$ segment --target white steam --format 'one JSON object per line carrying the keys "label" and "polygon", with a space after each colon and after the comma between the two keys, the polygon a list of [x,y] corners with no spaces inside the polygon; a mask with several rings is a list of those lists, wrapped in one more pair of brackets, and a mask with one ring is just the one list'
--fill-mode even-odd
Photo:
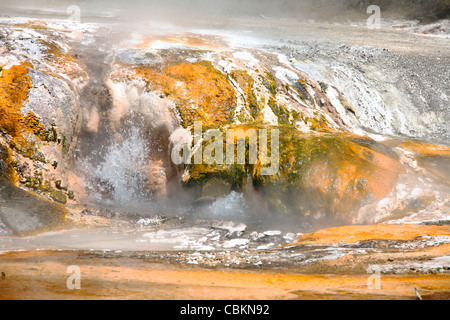
{"label": "white steam", "polygon": [[93,166],[90,158],[85,159],[84,164],[91,176],[86,179],[90,181],[88,188],[93,191],[92,196],[98,200],[102,200],[102,195],[107,194],[109,199],[116,203],[124,203],[139,199],[143,199],[145,187],[143,187],[147,179],[146,169],[150,163],[149,154],[149,142],[143,136],[139,128],[134,127],[129,129],[129,135],[121,141],[115,142],[106,147],[102,161]]}

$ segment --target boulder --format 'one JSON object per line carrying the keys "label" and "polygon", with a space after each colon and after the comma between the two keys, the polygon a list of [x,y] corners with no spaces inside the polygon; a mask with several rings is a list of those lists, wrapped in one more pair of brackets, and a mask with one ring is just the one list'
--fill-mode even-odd
{"label": "boulder", "polygon": [[1,32],[2,56],[0,60],[0,111],[2,115],[0,122],[0,137],[2,161],[10,164],[3,167],[2,174],[12,183],[40,194],[49,199],[56,199],[50,195],[56,190],[55,182],[59,180],[66,185],[76,143],[81,126],[82,117],[78,93],[87,82],[88,76],[84,65],[68,53],[68,47],[61,41],[63,34],[36,23],[18,25],[13,28],[3,28]]}

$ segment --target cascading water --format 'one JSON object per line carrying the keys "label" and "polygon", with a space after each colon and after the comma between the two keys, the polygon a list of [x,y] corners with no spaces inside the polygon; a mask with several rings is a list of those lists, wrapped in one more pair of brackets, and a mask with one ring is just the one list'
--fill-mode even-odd
{"label": "cascading water", "polygon": [[104,195],[108,199],[107,203],[114,204],[126,204],[139,199],[142,200],[149,195],[145,191],[146,175],[145,168],[150,164],[149,153],[149,141],[143,137],[141,130],[136,127],[131,127],[124,135],[110,145],[103,147],[103,150],[98,150],[93,154],[102,160],[95,161],[91,156],[86,157],[80,163],[85,172],[89,172],[89,177],[86,178],[88,182],[86,188],[93,198],[99,201],[104,200]]}

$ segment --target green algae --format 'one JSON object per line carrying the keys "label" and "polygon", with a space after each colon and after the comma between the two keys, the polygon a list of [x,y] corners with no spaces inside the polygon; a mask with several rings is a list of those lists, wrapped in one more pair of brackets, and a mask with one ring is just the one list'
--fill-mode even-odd
{"label": "green algae", "polygon": [[67,203],[67,199],[66,195],[62,192],[58,190],[55,190],[50,193],[50,197],[56,202],[63,204],[65,204]]}
{"label": "green algae", "polygon": [[270,72],[266,70],[264,73],[264,76],[261,76],[262,82],[263,80],[263,85],[268,89],[270,93],[274,96],[277,94],[277,90],[276,81],[274,77]]}
{"label": "green algae", "polygon": [[[400,169],[396,158],[389,150],[372,140],[342,133],[318,133],[302,134],[292,125],[280,125],[274,128],[259,122],[237,126],[244,131],[250,129],[279,129],[279,170],[277,174],[266,176],[261,174],[262,165],[259,161],[253,164],[249,163],[250,142],[246,140],[245,147],[246,164],[240,165],[227,165],[225,157],[222,164],[193,164],[188,166],[189,179],[185,182],[185,186],[196,191],[196,195],[200,197],[215,194],[211,190],[217,189],[221,195],[232,190],[245,192],[248,176],[252,177],[253,187],[264,195],[269,209],[279,213],[309,217],[326,217],[341,218],[349,215],[354,209],[381,197],[388,193]],[[220,128],[223,132],[227,129],[236,129],[237,125]]]}

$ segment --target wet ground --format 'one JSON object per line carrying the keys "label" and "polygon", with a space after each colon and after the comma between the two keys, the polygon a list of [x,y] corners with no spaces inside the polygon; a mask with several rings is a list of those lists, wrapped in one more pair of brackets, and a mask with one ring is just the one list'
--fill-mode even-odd
{"label": "wet ground", "polygon": [[[421,298],[446,299],[450,293],[450,229],[448,225],[358,226],[327,229],[302,235],[268,230],[264,232],[250,231],[242,224],[220,221],[204,221],[195,227],[173,219],[162,223],[155,218],[132,228],[126,221],[114,221],[115,227],[102,227],[45,233],[29,237],[0,237],[0,270],[3,275],[0,281],[0,299],[228,299],[418,299],[415,290],[420,292]],[[67,268],[74,265],[81,269],[81,290],[70,290],[67,286]]]}
{"label": "wet ground", "polygon": [[[238,270],[233,268],[193,266],[175,263],[162,254],[157,256],[153,253],[113,253],[70,251],[40,251],[3,254],[0,264],[3,275],[0,281],[0,298],[5,299],[186,299],[387,299],[418,299],[417,290],[422,299],[448,299],[450,292],[448,283],[450,278],[447,274],[425,274],[381,275],[366,273],[334,273],[328,268],[325,274],[322,267],[312,273],[306,274],[292,268],[268,268],[252,267]],[[67,282],[69,275],[66,268],[72,265],[79,267],[81,275],[80,289],[72,290],[68,289]]]}

